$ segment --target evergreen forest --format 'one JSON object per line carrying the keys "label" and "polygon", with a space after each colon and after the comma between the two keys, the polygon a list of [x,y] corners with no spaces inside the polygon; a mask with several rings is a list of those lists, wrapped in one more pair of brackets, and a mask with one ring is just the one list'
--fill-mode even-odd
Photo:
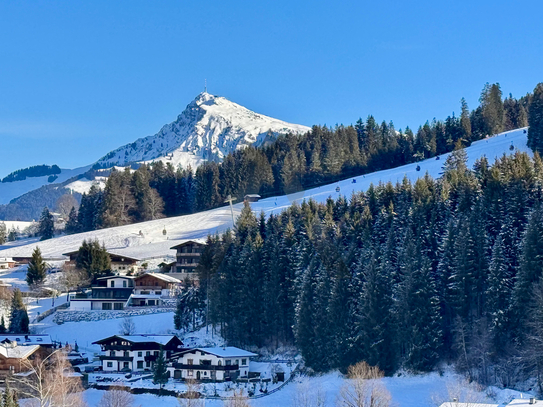
{"label": "evergreen forest", "polygon": [[500,383],[506,387],[525,377],[542,377],[543,351],[540,339],[543,333],[543,163],[537,152],[533,159],[523,153],[502,157],[491,165],[482,157],[472,170],[467,167],[464,149],[457,149],[444,163],[444,174],[438,181],[427,175],[413,184],[405,178],[402,183],[371,186],[368,191],[320,204],[311,201],[295,204],[279,215],[256,216],[247,203],[233,232],[211,237],[199,263],[200,294],[209,300],[208,323],[218,328],[229,344],[241,346],[266,346],[295,345],[301,352],[307,366],[319,372],[337,368],[345,371],[348,366],[362,360],[379,367],[389,374],[403,368],[413,371],[432,371],[443,362],[453,362],[472,379],[482,383]]}
{"label": "evergreen forest", "polygon": [[[266,145],[259,147],[250,146],[227,155],[221,163],[207,162],[197,168],[175,168],[169,163],[157,162],[141,166],[135,171],[127,167],[124,171],[92,171],[90,176],[109,175],[104,190],[94,187],[82,197],[78,214],[75,207],[66,230],[70,234],[167,217],[188,214],[222,206],[229,195],[241,202],[246,194],[259,194],[263,197],[282,195],[330,183],[342,179],[412,163],[449,152],[458,146],[466,146],[488,135],[527,126],[531,117],[537,120],[539,110],[543,111],[543,101],[534,103],[534,112],[529,111],[535,95],[529,94],[517,100],[510,95],[503,100],[499,84],[486,84],[481,92],[480,105],[471,112],[462,98],[459,117],[453,114],[442,121],[435,119],[422,125],[414,133],[410,128],[396,130],[392,122],[379,122],[371,115],[365,120],[359,119],[355,125],[330,127],[314,126],[306,135],[285,135]],[[536,96],[543,100],[536,87]]]}

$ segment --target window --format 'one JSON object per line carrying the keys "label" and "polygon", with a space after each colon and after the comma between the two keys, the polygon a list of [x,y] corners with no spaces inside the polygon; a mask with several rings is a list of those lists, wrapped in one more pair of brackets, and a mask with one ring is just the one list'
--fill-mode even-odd
{"label": "window", "polygon": [[113,362],[107,362],[107,367],[111,368],[112,366],[113,368]]}
{"label": "window", "polygon": [[150,361],[147,361],[146,363],[146,367],[150,367]]}
{"label": "window", "polygon": [[231,365],[231,360],[227,359],[225,362],[225,363],[227,366]]}
{"label": "window", "polygon": [[137,364],[137,368],[139,369],[143,369],[143,361],[138,361]]}
{"label": "window", "polygon": [[160,295],[163,293],[160,291],[155,291],[155,295]]}
{"label": "window", "polygon": [[242,359],[241,361],[241,365],[244,366],[247,364],[247,360],[246,359]]}
{"label": "window", "polygon": [[138,357],[142,357],[142,352],[141,351],[137,353]]}
{"label": "window", "polygon": [[218,366],[222,366],[222,360],[218,360]]}
{"label": "window", "polygon": [[129,352],[128,351],[124,351],[124,357],[129,357]]}
{"label": "window", "polygon": [[154,351],[154,356],[158,356],[159,355],[159,351]]}
{"label": "window", "polygon": [[123,364],[123,368],[129,368],[129,362],[124,362]]}
{"label": "window", "polygon": [[126,288],[127,286],[127,282],[125,281],[123,281],[123,287]]}
{"label": "window", "polygon": [[187,362],[188,365],[193,365],[193,359],[188,359]]}
{"label": "window", "polygon": [[150,351],[146,351],[146,356],[150,356],[151,352],[150,354]]}
{"label": "window", "polygon": [[155,300],[148,300],[148,304],[149,306],[153,306],[156,305],[155,302]]}
{"label": "window", "polygon": [[102,303],[102,310],[111,310],[112,308],[112,304],[110,303]]}
{"label": "window", "polygon": [[210,365],[212,364],[211,361],[212,360],[200,360],[200,364],[203,365]]}
{"label": "window", "polygon": [[115,351],[111,350],[113,351],[110,351],[110,356],[115,356]]}
{"label": "window", "polygon": [[192,377],[193,375],[193,370],[188,370],[187,373],[188,377]]}
{"label": "window", "polygon": [[110,283],[110,287],[115,287],[115,281],[111,281]]}
{"label": "window", "polygon": [[239,360],[235,360],[235,365],[239,365]]}
{"label": "window", "polygon": [[115,303],[114,306],[114,310],[122,310],[123,308],[123,304],[121,303]]}

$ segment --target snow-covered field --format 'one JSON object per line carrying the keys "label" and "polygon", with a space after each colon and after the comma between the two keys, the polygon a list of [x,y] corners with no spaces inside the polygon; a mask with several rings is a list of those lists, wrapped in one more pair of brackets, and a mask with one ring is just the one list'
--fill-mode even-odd
{"label": "snow-covered field", "polygon": [[[223,207],[200,213],[146,222],[62,237],[6,249],[0,252],[2,257],[30,256],[35,246],[39,246],[45,258],[57,258],[64,253],[78,249],[84,239],[97,239],[113,252],[142,259],[165,256],[175,256],[175,251],[169,249],[184,239],[204,238],[208,235],[223,231],[232,226],[232,219],[229,207]],[[353,192],[365,191],[371,183],[400,182],[405,176],[412,181],[424,176],[426,172],[435,178],[439,177],[447,155],[442,155],[438,161],[434,158],[419,162],[420,171],[416,171],[417,164],[409,164],[404,166],[347,179],[339,182],[292,194],[264,199],[251,205],[256,214],[263,211],[267,214],[276,213],[296,202],[311,198],[319,202],[324,202],[330,196],[337,198],[340,194],[349,198]],[[466,149],[470,167],[480,157],[485,156],[492,162],[495,158],[518,151],[532,153],[526,144],[527,137],[522,128],[476,142]],[[243,204],[239,203],[234,206],[234,216],[239,215]],[[167,235],[163,236],[163,229],[167,230]],[[514,145],[514,150],[510,150],[510,145]],[[340,191],[336,192],[338,186]]]}

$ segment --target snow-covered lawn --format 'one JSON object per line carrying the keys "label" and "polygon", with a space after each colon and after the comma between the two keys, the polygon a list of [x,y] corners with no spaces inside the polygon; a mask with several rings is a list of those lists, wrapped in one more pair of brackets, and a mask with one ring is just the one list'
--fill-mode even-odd
{"label": "snow-covered lawn", "polygon": [[[459,380],[457,376],[449,373],[442,376],[436,373],[421,375],[403,375],[399,377],[384,378],[384,383],[391,394],[396,407],[435,407],[437,403],[447,398],[447,384]],[[345,384],[345,380],[337,371],[316,377],[296,379],[277,392],[261,398],[250,400],[251,407],[293,407],[293,400],[300,382],[309,379],[310,389],[316,391],[318,389],[324,393],[326,398],[326,407],[333,407],[338,396],[339,390]],[[159,397],[148,394],[134,396],[136,405],[141,405],[142,407],[158,405],[168,407],[179,407],[178,401],[173,397]],[[487,391],[495,394],[491,399],[497,403],[508,403],[513,397],[520,397],[521,393],[507,389],[503,390],[495,388],[483,391],[481,395],[485,398]],[[98,390],[90,389],[85,392],[85,397],[90,407],[96,407],[104,392]],[[224,405],[222,400],[208,400],[204,401],[206,407],[219,407]],[[525,392],[524,397],[529,397]]]}

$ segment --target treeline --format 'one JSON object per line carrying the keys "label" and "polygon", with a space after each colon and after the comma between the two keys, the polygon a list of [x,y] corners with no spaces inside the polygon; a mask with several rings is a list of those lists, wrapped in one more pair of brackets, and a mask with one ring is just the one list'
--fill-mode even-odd
{"label": "treeline", "polygon": [[199,265],[201,295],[208,293],[210,324],[216,325],[229,344],[245,346],[295,344],[301,352],[307,366],[319,371],[346,367],[362,360],[379,367],[389,374],[401,368],[419,371],[432,371],[440,361],[454,361],[473,378],[485,383],[498,382],[506,386],[527,375],[542,378],[543,347],[540,340],[543,334],[543,163],[538,154],[532,159],[524,153],[501,157],[492,167],[484,157],[476,163],[474,170],[467,169],[465,152],[457,149],[444,163],[444,175],[438,181],[427,175],[413,184],[405,178],[402,183],[371,186],[368,191],[321,204],[311,201],[292,206],[281,214],[255,217],[247,204],[238,221],[235,232],[209,238]]}
{"label": "treeline", "polygon": [[427,122],[414,133],[409,127],[404,131],[396,130],[392,122],[379,124],[372,115],[365,121],[360,120],[353,126],[338,126],[334,129],[323,126],[314,126],[306,135],[288,135],[280,137],[268,146],[256,148],[251,146],[227,155],[222,163],[210,162],[204,163],[193,173],[192,169],[175,168],[169,163],[156,162],[150,165],[143,165],[136,171],[127,168],[124,172],[112,171],[104,192],[95,187],[82,197],[80,213],[73,212],[67,231],[71,233],[127,224],[135,222],[180,215],[211,209],[223,205],[229,194],[240,202],[248,193],[258,193],[264,196],[281,195],[329,183],[339,179],[403,165],[452,151],[457,142],[466,145],[487,135],[526,126],[531,95],[516,100],[511,96],[503,100],[499,84],[487,85],[482,90],[479,107],[470,113],[466,102],[462,99],[460,116],[453,115],[442,121]]}
{"label": "treeline", "polygon": [[3,183],[9,182],[20,181],[24,180],[28,177],[38,177],[50,175],[57,175],[61,173],[61,169],[56,165],[48,166],[50,165],[36,165],[24,169],[20,169],[11,173],[2,179]]}

